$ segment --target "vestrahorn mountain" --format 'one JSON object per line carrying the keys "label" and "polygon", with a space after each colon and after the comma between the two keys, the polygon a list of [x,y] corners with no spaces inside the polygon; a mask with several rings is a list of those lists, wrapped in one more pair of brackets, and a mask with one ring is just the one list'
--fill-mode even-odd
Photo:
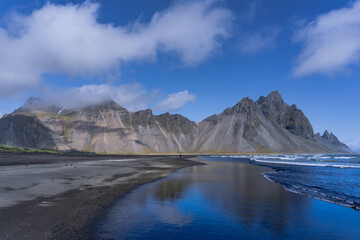
{"label": "vestrahorn mountain", "polygon": [[198,124],[178,114],[168,114],[154,115],[150,109],[134,112],[130,112],[113,101],[109,100],[101,104],[79,108],[62,108],[55,106],[50,106],[44,101],[38,98],[31,98],[20,108],[0,119],[0,144],[5,145],[47,149],[55,149],[63,151],[72,150],[111,153],[219,153],[243,153],[282,152],[286,153],[343,152],[352,152],[349,148],[338,140],[334,135],[322,137],[314,134],[312,126],[303,112],[294,105],[290,106],[285,103],[278,91],[273,91],[266,97],[261,97],[255,102],[249,98],[245,98],[231,108],[227,108],[221,114],[210,116]]}

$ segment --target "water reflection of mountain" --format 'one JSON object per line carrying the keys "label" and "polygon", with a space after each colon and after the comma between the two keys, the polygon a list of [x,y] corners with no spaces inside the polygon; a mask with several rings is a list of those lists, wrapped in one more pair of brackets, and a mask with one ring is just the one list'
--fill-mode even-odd
{"label": "water reflection of mountain", "polygon": [[[165,201],[174,200],[182,198],[187,191],[201,190],[205,197],[211,204],[214,208],[219,208],[227,214],[238,219],[239,222],[250,228],[256,228],[260,225],[264,228],[280,233],[288,227],[294,218],[301,221],[300,217],[294,217],[294,215],[300,216],[307,213],[299,213],[295,210],[294,205],[307,205],[308,201],[307,198],[286,192],[281,184],[275,184],[265,179],[262,174],[271,170],[252,165],[244,162],[217,162],[213,161],[206,166],[198,166],[186,169],[174,177],[164,181],[156,187],[155,194],[156,198],[160,201]],[[307,209],[305,206],[301,209]]]}
{"label": "water reflection of mountain", "polygon": [[[259,223],[265,228],[278,231],[287,228],[291,220],[289,219],[294,219],[294,215],[301,215],[302,213],[296,212],[294,206],[305,205],[308,203],[307,198],[286,192],[281,184],[275,184],[265,179],[262,175],[265,172],[270,170],[262,168],[245,163],[228,162],[224,163],[220,162],[213,162],[207,170],[211,181],[218,175],[218,183],[209,185],[204,184],[203,189],[205,195],[215,203],[214,205],[220,206],[229,214],[237,217],[239,221],[248,227],[257,228]],[[207,174],[205,173],[200,175],[206,182]]]}
{"label": "water reflection of mountain", "polygon": [[338,206],[286,191],[281,185],[268,181],[262,174],[272,169],[252,165],[244,161],[232,161],[228,158],[224,161],[209,161],[207,166],[199,166],[183,169],[165,179],[140,187],[116,202],[97,226],[94,232],[94,239],[188,239],[349,239],[355,239],[359,235],[358,224],[360,216],[349,209]]}
{"label": "water reflection of mountain", "polygon": [[159,201],[163,202],[167,201],[171,201],[179,199],[182,197],[185,191],[188,187],[190,185],[194,183],[190,177],[183,178],[179,176],[178,177],[170,178],[170,179],[160,183],[157,185],[154,191],[154,197]]}

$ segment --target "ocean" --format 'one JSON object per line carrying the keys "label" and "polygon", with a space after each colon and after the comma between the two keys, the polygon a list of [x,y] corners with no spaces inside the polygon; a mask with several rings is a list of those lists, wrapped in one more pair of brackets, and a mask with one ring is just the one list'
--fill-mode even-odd
{"label": "ocean", "polygon": [[353,210],[358,208],[360,181],[359,155],[253,155],[251,156],[217,156],[200,158],[206,165],[191,167],[179,170],[164,179],[138,187],[112,204],[94,224],[89,239],[167,239],[275,239],[360,239],[360,211]]}
{"label": "ocean", "polygon": [[329,202],[360,210],[360,155],[356,154],[301,154],[297,155],[272,155],[266,156],[256,155],[250,157],[252,163],[272,168],[276,171],[263,174],[267,179],[281,184],[289,191],[317,198]]}

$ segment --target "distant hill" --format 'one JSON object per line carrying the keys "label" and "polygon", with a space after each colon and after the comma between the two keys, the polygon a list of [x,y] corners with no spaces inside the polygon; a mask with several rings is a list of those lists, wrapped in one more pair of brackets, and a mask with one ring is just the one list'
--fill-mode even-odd
{"label": "distant hill", "polygon": [[348,152],[352,151],[332,134],[326,140],[326,136],[314,135],[313,128],[304,113],[294,105],[289,106],[284,101],[278,91],[273,91],[266,97],[261,97],[255,102],[248,98],[244,98],[234,106],[226,109],[220,114],[211,116],[198,123],[192,121],[178,114],[168,114],[154,115],[150,109],[134,112],[130,112],[110,99],[100,104],[79,108],[49,105],[46,101],[38,98],[31,98],[20,108],[0,119],[0,144],[12,146],[66,151],[71,150],[110,153],[175,153],[179,152],[198,153],[222,153],[281,152],[292,153],[303,152],[307,153],[320,152]]}
{"label": "distant hill", "polygon": [[321,137],[320,133],[315,134],[315,137],[316,141],[330,149],[341,152],[346,152],[350,153],[353,152],[348,146],[338,140],[338,139],[333,133],[329,133],[326,129],[322,136]]}

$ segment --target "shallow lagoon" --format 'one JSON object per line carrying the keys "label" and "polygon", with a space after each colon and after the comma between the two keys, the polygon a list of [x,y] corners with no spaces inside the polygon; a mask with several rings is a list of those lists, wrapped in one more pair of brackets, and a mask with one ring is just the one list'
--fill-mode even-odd
{"label": "shallow lagoon", "polygon": [[258,166],[249,163],[249,159],[241,158],[202,158],[208,165],[192,167],[180,170],[165,179],[142,186],[134,190],[124,197],[114,202],[112,206],[107,209],[104,215],[94,227],[94,232],[90,235],[94,239],[310,239],[358,239],[360,235],[360,212],[352,209],[287,191],[282,185],[267,180],[263,175],[274,170]]}

